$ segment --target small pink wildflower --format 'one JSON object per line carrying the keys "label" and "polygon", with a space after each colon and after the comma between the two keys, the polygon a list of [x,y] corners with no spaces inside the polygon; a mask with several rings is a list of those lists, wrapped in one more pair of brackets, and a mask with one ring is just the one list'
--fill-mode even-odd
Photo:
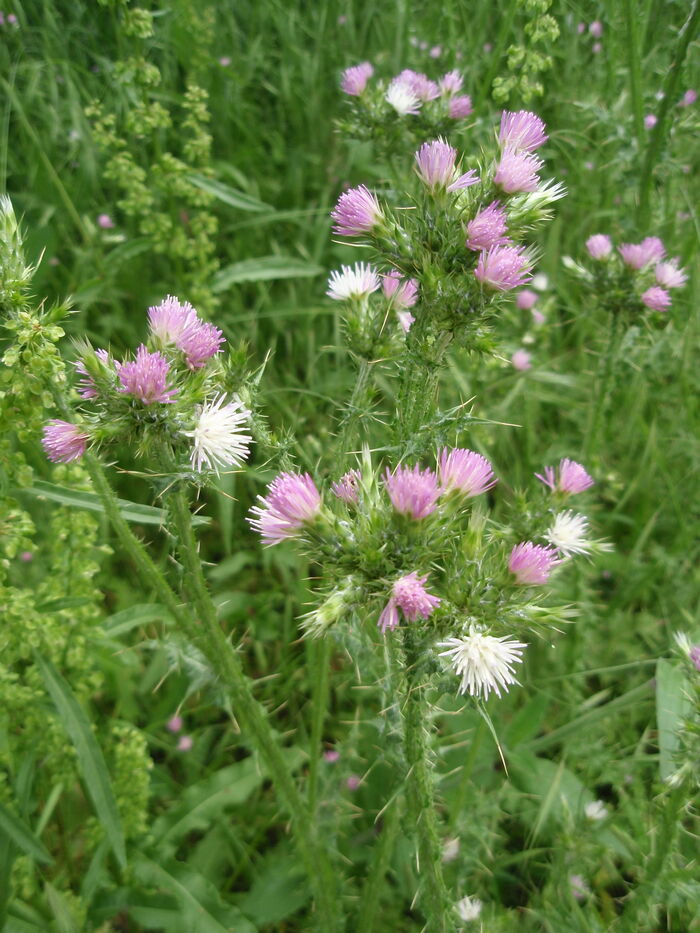
{"label": "small pink wildflower", "polygon": [[232,63],[231,57],[227,56],[221,56],[218,60],[219,65],[222,67],[229,67]]}
{"label": "small pink wildflower", "polygon": [[531,310],[538,300],[538,294],[529,289],[524,289],[517,294],[516,301],[517,307],[522,310]]}
{"label": "small pink wildflower", "polygon": [[114,228],[115,225],[111,217],[107,213],[103,213],[97,216],[97,222],[98,226],[102,229],[109,229]]}
{"label": "small pink wildflower", "polygon": [[345,192],[340,196],[331,217],[335,224],[333,232],[341,236],[355,236],[371,232],[373,228],[382,221],[382,212],[376,197],[365,186],[361,185]]}
{"label": "small pink wildflower", "polygon": [[586,24],[583,22],[579,22],[577,25],[577,34],[581,35],[585,33],[586,31]]}
{"label": "small pink wildflower", "polygon": [[688,107],[693,105],[697,101],[698,95],[697,91],[693,89],[688,89],[684,94],[679,103],[679,106],[684,107]]}
{"label": "small pink wildflower", "polygon": [[7,17],[7,23],[10,25],[14,26],[18,26],[18,20],[17,16],[13,13],[9,13]]}
{"label": "small pink wildflower", "polygon": [[524,585],[538,585],[545,584],[548,580],[553,567],[562,562],[557,557],[556,549],[537,545],[531,542],[524,542],[514,546],[509,559],[508,569],[516,578],[517,583]]}
{"label": "small pink wildflower", "polygon": [[418,299],[418,282],[414,279],[402,279],[399,270],[393,270],[383,277],[382,289],[385,296],[397,311],[402,311],[415,305]]}
{"label": "small pink wildflower", "polygon": [[378,626],[382,632],[391,631],[397,627],[399,623],[398,609],[400,609],[407,621],[413,622],[420,618],[426,619],[441,602],[440,598],[427,592],[424,586],[428,576],[419,577],[415,571],[396,580],[392,588],[392,594],[386,606],[379,617]]}
{"label": "small pink wildflower", "polygon": [[191,736],[187,735],[180,736],[177,746],[177,750],[181,752],[188,752],[192,749],[193,745],[193,740]]}
{"label": "small pink wildflower", "polygon": [[514,352],[511,358],[511,362],[514,368],[519,371],[525,371],[530,369],[532,364],[531,362],[532,358],[530,353],[524,349],[520,348]]}
{"label": "small pink wildflower", "polygon": [[658,284],[666,288],[678,288],[683,286],[687,280],[687,276],[683,270],[678,267],[678,257],[671,260],[657,264],[655,270],[655,276]]}
{"label": "small pink wildflower", "polygon": [[466,246],[471,250],[478,251],[491,249],[492,247],[506,244],[509,240],[505,235],[507,227],[507,216],[505,211],[497,200],[496,200],[480,211],[467,225],[467,235]]}
{"label": "small pink wildflower", "polygon": [[176,714],[169,719],[166,724],[166,729],[172,733],[177,733],[181,731],[183,727],[183,721],[182,717]]}
{"label": "small pink wildflower", "polygon": [[609,236],[602,234],[594,234],[586,240],[586,248],[592,259],[601,260],[607,257],[612,252],[612,242]]}
{"label": "small pink wildflower", "polygon": [[652,129],[656,125],[657,121],[657,117],[653,114],[647,114],[644,118],[644,125],[647,130]]}
{"label": "small pink wildflower", "polygon": [[589,26],[589,31],[590,35],[596,39],[600,39],[603,33],[603,26],[601,22],[596,20],[592,22]]}
{"label": "small pink wildflower", "polygon": [[[79,382],[78,387],[78,393],[82,399],[87,399],[97,398],[98,394],[93,378],[88,372],[83,361],[78,359],[74,364],[77,373],[82,377]],[[102,348],[95,350],[95,355],[105,366],[109,360],[109,352]],[[119,365],[115,363],[117,369]]]}
{"label": "small pink wildflower", "polygon": [[164,345],[173,344],[184,353],[188,367],[193,370],[201,368],[210,358],[221,351],[221,346],[225,341],[221,330],[199,318],[193,306],[188,302],[180,302],[175,296],[169,295],[159,305],[150,307],[148,312],[149,326],[153,335]]}
{"label": "small pink wildflower", "polygon": [[671,298],[668,292],[664,289],[658,286],[652,286],[641,295],[642,302],[650,309],[661,312],[668,310],[671,304]]}
{"label": "small pink wildflower", "polygon": [[430,49],[429,54],[431,58],[436,59],[442,56],[442,48],[439,44]]}
{"label": "small pink wildflower", "polygon": [[697,671],[700,672],[700,644],[696,644],[690,648],[689,657],[691,662],[694,666]]}
{"label": "small pink wildflower", "polygon": [[550,466],[544,467],[544,476],[536,473],[536,477],[553,491],[569,494],[578,494],[590,488],[595,482],[582,465],[568,458],[563,458],[560,462],[558,468],[558,477],[555,476],[555,468]]}
{"label": "small pink wildflower", "polygon": [[440,480],[445,491],[455,491],[467,498],[480,495],[491,489],[498,481],[494,475],[491,463],[483,456],[472,450],[458,448],[451,449],[444,448],[440,454],[438,463]]}
{"label": "small pink wildflower", "polygon": [[361,778],[357,775],[353,774],[347,777],[346,786],[348,790],[352,791],[356,791],[360,787],[361,783]]}
{"label": "small pink wildflower", "polygon": [[457,150],[441,138],[433,141],[424,143],[415,154],[418,173],[425,184],[432,189],[446,186],[452,179],[454,173],[457,154]]}
{"label": "small pink wildflower", "polygon": [[341,80],[341,87],[344,92],[351,96],[360,96],[364,91],[368,81],[374,73],[374,67],[368,62],[364,62],[354,66],[350,67],[344,71]]}
{"label": "small pink wildflower", "polygon": [[21,561],[27,563],[33,561],[34,557],[33,553],[29,551],[22,551],[19,556]]}
{"label": "small pink wildflower", "polygon": [[602,50],[602,43],[598,42],[595,42],[592,47],[592,50],[593,54],[598,55]]}
{"label": "small pink wildflower", "polygon": [[358,486],[361,479],[361,475],[358,470],[352,469],[344,474],[338,481],[331,484],[331,490],[335,496],[349,504],[357,504],[359,495],[358,492]]}
{"label": "small pink wildflower", "polygon": [[258,496],[261,506],[255,506],[250,510],[253,517],[247,519],[252,528],[261,534],[265,544],[272,545],[277,544],[296,534],[306,522],[313,520],[321,509],[321,496],[309,474],[280,473],[269,486],[266,497]]}
{"label": "small pink wildflower", "polygon": [[660,262],[665,256],[665,248],[661,240],[657,237],[648,237],[638,244],[623,244],[618,248],[623,260],[627,265],[636,270],[640,270],[652,262]]}
{"label": "small pink wildflower", "polygon": [[186,331],[181,338],[180,347],[184,354],[189,368],[193,370],[198,369],[205,365],[206,361],[221,351],[221,347],[225,340],[222,331],[214,325],[200,320],[198,326]]}
{"label": "small pink wildflower", "polygon": [[439,87],[442,94],[449,95],[457,94],[461,90],[463,83],[463,78],[461,74],[458,70],[453,70],[447,73],[439,80]]}
{"label": "small pink wildflower", "polygon": [[590,890],[584,878],[579,874],[573,874],[569,876],[569,884],[572,896],[578,901],[583,901],[591,894]]}
{"label": "small pink wildflower", "polygon": [[410,69],[404,69],[395,80],[404,84],[421,102],[433,100],[440,95],[440,90],[437,84],[431,80],[423,73],[418,73]]}
{"label": "small pink wildflower", "polygon": [[384,479],[391,502],[397,512],[407,515],[416,520],[421,520],[436,510],[436,503],[441,491],[438,486],[436,474],[430,469],[421,470],[418,464],[412,468],[399,466],[393,474],[387,468]]}
{"label": "small pink wildflower", "polygon": [[532,308],[531,311],[533,322],[536,326],[540,326],[545,322],[546,318],[544,314],[536,308]]}
{"label": "small pink wildflower", "polygon": [[76,425],[59,419],[54,419],[44,426],[43,430],[42,445],[49,460],[59,463],[67,463],[79,459],[85,452],[90,436]]}
{"label": "small pink wildflower", "polygon": [[543,161],[531,153],[513,148],[506,148],[503,152],[493,180],[495,185],[499,186],[505,193],[531,192],[536,190],[540,180],[537,173],[543,165]]}
{"label": "small pink wildflower", "polygon": [[531,278],[531,266],[524,248],[511,245],[494,246],[489,250],[481,253],[474,273],[476,277],[486,287],[500,291],[505,291],[522,286]]}
{"label": "small pink wildflower", "polygon": [[499,141],[503,149],[508,149],[532,151],[538,148],[546,142],[548,138],[545,132],[545,124],[536,114],[526,111],[511,112],[503,111],[500,124]]}
{"label": "small pink wildflower", "polygon": [[326,762],[331,763],[336,763],[340,758],[340,754],[337,750],[333,749],[328,749],[323,752],[323,757]]}
{"label": "small pink wildflower", "polygon": [[448,114],[450,118],[455,120],[459,119],[463,119],[470,116],[473,112],[472,98],[468,95],[453,96],[449,102]]}
{"label": "small pink wildflower", "polygon": [[172,403],[174,394],[177,394],[177,388],[168,388],[167,379],[170,367],[166,358],[159,352],[150,353],[144,344],[138,348],[135,360],[131,362],[121,364],[118,374],[118,378],[121,383],[121,392],[135,397],[147,405],[155,403]]}

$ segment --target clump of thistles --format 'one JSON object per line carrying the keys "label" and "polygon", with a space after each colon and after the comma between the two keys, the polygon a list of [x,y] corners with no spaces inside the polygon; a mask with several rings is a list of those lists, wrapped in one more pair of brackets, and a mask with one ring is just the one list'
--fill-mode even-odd
{"label": "clump of thistles", "polygon": [[396,511],[417,520],[423,519],[435,511],[437,501],[441,492],[438,483],[436,474],[430,469],[421,470],[418,464],[412,468],[398,467],[393,474],[387,468],[384,480],[391,502]]}
{"label": "clump of thistles", "polygon": [[397,579],[392,588],[392,595],[379,617],[378,626],[382,632],[391,631],[398,626],[400,621],[398,612],[399,608],[408,622],[413,622],[420,618],[427,619],[433,611],[441,602],[440,598],[427,592],[424,585],[427,579],[427,574],[419,578],[415,571]]}
{"label": "clump of thistles", "polygon": [[261,506],[255,506],[250,510],[253,517],[247,518],[252,528],[260,533],[265,543],[269,545],[277,544],[298,534],[306,523],[312,521],[321,510],[321,496],[309,474],[281,473],[269,485],[266,497],[258,496]]}
{"label": "clump of thistles", "polygon": [[515,577],[518,584],[525,585],[542,585],[548,582],[552,569],[561,562],[557,555],[556,549],[537,545],[531,542],[522,542],[514,547],[511,553],[508,565],[508,569]]}
{"label": "clump of thistles", "polygon": [[251,413],[238,398],[226,403],[226,395],[222,395],[201,407],[193,430],[182,432],[193,439],[191,461],[193,468],[200,472],[206,469],[219,473],[220,469],[241,464],[249,455],[249,448],[252,438],[249,434],[241,432],[241,428],[247,423]]}
{"label": "clump of thistles", "polygon": [[502,690],[507,692],[509,685],[517,683],[514,673],[514,666],[522,661],[522,654],[527,645],[512,639],[508,636],[496,637],[480,632],[475,626],[471,626],[468,634],[461,637],[451,637],[442,642],[438,643],[438,647],[447,648],[439,656],[449,657],[455,672],[461,681],[458,692],[487,700],[492,691],[500,698]]}
{"label": "clump of thistles", "polygon": [[557,469],[551,466],[545,466],[544,475],[536,474],[534,475],[554,492],[568,494],[578,494],[593,486],[595,482],[582,465],[568,458],[562,458]]}
{"label": "clump of thistles", "polygon": [[90,438],[89,434],[81,430],[77,425],[58,419],[54,419],[44,426],[43,430],[42,445],[47,456],[52,462],[67,463],[77,460],[84,454]]}

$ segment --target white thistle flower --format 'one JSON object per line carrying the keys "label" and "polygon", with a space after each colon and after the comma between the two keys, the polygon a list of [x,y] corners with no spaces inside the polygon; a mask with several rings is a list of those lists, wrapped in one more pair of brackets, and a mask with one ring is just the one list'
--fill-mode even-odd
{"label": "white thistle flower", "polygon": [[481,633],[472,625],[468,634],[460,638],[448,638],[437,646],[448,648],[439,656],[450,656],[456,674],[461,677],[459,692],[487,699],[491,690],[500,698],[502,689],[507,692],[509,685],[518,683],[514,676],[514,665],[522,662],[522,652],[527,644],[509,640],[508,635],[499,638]]}
{"label": "white thistle flower", "polygon": [[421,101],[408,85],[398,78],[390,82],[385,98],[390,105],[401,115],[416,114],[421,106]]}
{"label": "white thistle flower", "polygon": [[601,800],[596,800],[586,804],[584,808],[585,816],[592,821],[599,821],[604,820],[607,816],[609,812]]}
{"label": "white thistle flower", "polygon": [[588,522],[584,515],[575,514],[572,510],[566,510],[556,515],[553,525],[545,534],[547,541],[559,550],[562,555],[568,557],[574,554],[588,554],[592,549],[592,543],[587,539]]}
{"label": "white thistle flower", "polygon": [[329,277],[327,295],[335,300],[361,299],[380,288],[380,280],[376,272],[369,264],[357,263],[354,267],[342,266],[340,271],[333,271]]}
{"label": "white thistle flower", "polygon": [[455,906],[461,920],[465,922],[469,922],[478,919],[482,910],[482,902],[478,898],[465,896]]}
{"label": "white thistle flower", "polygon": [[238,398],[234,397],[232,401],[226,404],[226,396],[223,394],[202,406],[194,430],[182,432],[187,436],[193,438],[191,461],[193,468],[200,472],[204,469],[214,470],[218,474],[221,468],[239,464],[248,457],[252,437],[239,431],[249,418],[251,413]]}

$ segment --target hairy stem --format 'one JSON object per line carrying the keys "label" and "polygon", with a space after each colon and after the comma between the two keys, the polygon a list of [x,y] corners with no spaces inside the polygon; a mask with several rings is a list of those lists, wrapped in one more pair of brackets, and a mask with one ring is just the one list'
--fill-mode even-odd
{"label": "hairy stem", "polygon": [[337,447],[337,461],[341,463],[349,451],[349,447],[355,442],[357,429],[367,401],[372,362],[362,357],[359,363],[355,385],[341,422]]}

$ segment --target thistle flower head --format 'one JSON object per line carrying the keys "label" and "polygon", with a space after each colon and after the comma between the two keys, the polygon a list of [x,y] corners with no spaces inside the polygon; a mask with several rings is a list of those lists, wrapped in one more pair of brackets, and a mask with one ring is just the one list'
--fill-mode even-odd
{"label": "thistle flower head", "polygon": [[74,424],[55,418],[43,427],[42,445],[47,456],[52,462],[67,463],[79,459],[85,452],[90,436]]}
{"label": "thistle flower head", "polygon": [[487,699],[492,691],[500,698],[502,690],[507,692],[509,685],[518,683],[514,676],[514,666],[522,661],[522,654],[527,645],[513,640],[508,636],[496,637],[480,632],[475,626],[471,626],[468,634],[461,637],[451,637],[439,643],[438,647],[447,648],[439,655],[450,658],[455,672],[461,679],[459,693]]}
{"label": "thistle flower head", "polygon": [[562,562],[557,557],[557,553],[555,549],[537,545],[531,542],[524,542],[515,546],[511,553],[508,566],[510,572],[515,576],[517,583],[524,585],[538,585],[545,584],[548,580],[553,567]]}
{"label": "thistle flower head", "polygon": [[467,498],[481,495],[493,487],[498,481],[494,474],[490,462],[484,457],[476,452],[466,449],[445,449],[441,451],[439,458],[439,472],[441,484],[446,492],[452,490]]}
{"label": "thistle flower head", "polygon": [[461,95],[450,98],[448,109],[448,114],[451,119],[463,119],[471,115],[473,112],[472,98],[468,95]]}
{"label": "thistle flower head", "polygon": [[602,234],[594,234],[586,240],[586,248],[590,256],[595,260],[601,260],[609,256],[612,250],[612,242],[609,236]]}
{"label": "thistle flower head", "polygon": [[520,348],[512,354],[511,361],[514,368],[518,371],[526,371],[530,369],[532,365],[532,356],[527,350]]}
{"label": "thistle flower head", "polygon": [[477,251],[488,250],[495,246],[500,246],[508,243],[508,239],[505,235],[507,227],[507,214],[496,199],[485,208],[480,211],[467,225],[467,237],[466,244],[469,249]]}
{"label": "thistle flower head", "polygon": [[592,547],[587,536],[589,527],[586,517],[571,510],[566,510],[557,514],[552,525],[545,534],[545,539],[562,554],[567,557],[576,554],[588,554]]}
{"label": "thistle flower head", "polygon": [[348,68],[343,72],[341,80],[341,87],[344,92],[351,96],[360,96],[364,91],[368,81],[374,73],[374,67],[368,62],[364,62]]}
{"label": "thistle flower head", "polygon": [[[80,397],[87,400],[98,397],[98,392],[93,378],[88,372],[83,360],[78,360],[74,364],[77,373],[82,377],[79,382],[77,391]],[[95,355],[99,361],[105,365],[109,362],[109,354],[107,350],[100,348],[95,351]],[[119,365],[115,363],[117,369]]]}
{"label": "thistle flower head", "polygon": [[145,346],[141,345],[137,351],[135,361],[121,364],[118,373],[122,393],[133,396],[147,405],[155,403],[172,403],[174,394],[177,394],[177,388],[169,388],[167,382],[170,367],[166,358],[159,352],[150,353]]}
{"label": "thistle flower head", "polygon": [[693,89],[687,89],[679,102],[679,106],[684,107],[688,107],[693,105],[697,101],[698,95],[697,91]]}
{"label": "thistle flower head", "polygon": [[351,189],[341,194],[331,217],[334,222],[333,232],[342,236],[355,236],[370,232],[383,218],[380,206],[375,196],[362,184],[358,188]]}
{"label": "thistle flower head", "polygon": [[477,279],[486,287],[499,291],[504,291],[519,287],[531,278],[530,272],[531,268],[530,261],[523,247],[511,245],[501,245],[492,247],[487,251],[481,253],[474,273]]}
{"label": "thistle flower head", "polygon": [[457,94],[461,90],[463,83],[463,78],[460,72],[456,70],[451,70],[442,77],[438,83],[441,93],[447,95]]}
{"label": "thistle flower head", "polygon": [[394,269],[383,277],[382,286],[384,295],[391,303],[394,308],[398,311],[403,311],[415,305],[418,299],[418,282],[414,279],[402,279],[399,271]]}
{"label": "thistle flower head", "polygon": [[350,609],[352,602],[356,595],[356,587],[352,578],[348,577],[345,582],[345,586],[335,588],[319,606],[302,616],[300,620],[304,635],[315,638],[324,635],[328,628],[337,622]]}
{"label": "thistle flower head", "polygon": [[391,502],[397,512],[407,515],[416,520],[421,520],[436,510],[436,503],[441,491],[438,485],[436,473],[429,469],[421,470],[419,464],[411,468],[399,466],[393,474],[387,468],[384,479]]}
{"label": "thistle flower head", "polygon": [[363,299],[380,287],[380,280],[373,267],[364,263],[356,263],[353,267],[341,266],[341,270],[332,272],[328,281],[328,289],[326,294],[334,300],[340,300]]}
{"label": "thistle flower head", "polygon": [[503,151],[493,179],[495,185],[508,194],[519,192],[532,192],[536,190],[540,180],[537,174],[544,164],[541,159],[529,152],[514,148],[507,148]]}
{"label": "thistle flower head", "polygon": [[482,902],[478,898],[465,896],[454,906],[462,922],[470,922],[478,919],[482,910]]}
{"label": "thistle flower head", "polygon": [[401,610],[407,621],[413,622],[420,618],[426,619],[441,602],[440,598],[427,592],[424,585],[428,576],[419,577],[415,571],[396,580],[392,588],[392,596],[380,616],[378,626],[382,632],[393,629],[398,625],[399,619],[397,609]]}
{"label": "thistle flower head", "polygon": [[431,80],[423,73],[418,73],[410,69],[404,69],[397,77],[395,81],[400,82],[410,89],[420,102],[433,100],[440,95],[440,90],[437,84]]}
{"label": "thistle flower head", "polygon": [[415,158],[419,175],[428,188],[433,189],[444,187],[451,181],[454,174],[457,150],[446,142],[442,137],[430,142],[425,142],[415,154]]}
{"label": "thistle flower head", "polygon": [[678,267],[679,258],[675,258],[666,262],[658,263],[655,268],[655,275],[657,284],[665,288],[678,288],[683,286],[686,282],[688,277],[684,271]]}
{"label": "thistle flower head", "polygon": [[249,456],[249,448],[252,438],[249,434],[241,432],[241,428],[246,424],[251,414],[237,397],[226,404],[226,396],[223,394],[202,406],[199,412],[194,430],[182,432],[193,439],[191,458],[193,468],[200,472],[206,469],[215,471],[218,475],[221,468],[238,465]]}
{"label": "thistle flower head", "polygon": [[410,311],[404,310],[397,310],[397,317],[404,334],[408,333],[412,325],[415,321],[415,317]]}
{"label": "thistle flower head", "polygon": [[344,501],[348,504],[357,504],[359,496],[358,487],[361,479],[361,475],[359,471],[355,469],[351,469],[342,476],[338,481],[331,484],[331,490],[336,497]]}
{"label": "thistle flower head", "polygon": [[273,545],[297,534],[305,523],[314,519],[321,509],[321,497],[309,473],[302,474],[280,473],[269,486],[266,497],[258,496],[261,506],[254,506],[250,511],[254,517],[247,519],[253,529],[260,533],[266,544]]}
{"label": "thistle flower head", "polygon": [[221,346],[225,341],[221,330],[211,324],[201,320],[190,303],[181,301],[173,296],[168,296],[158,305],[148,309],[149,324],[152,334],[164,345],[174,345],[184,353],[188,367],[193,370],[201,368],[212,356],[221,351]]}
{"label": "thistle flower head", "polygon": [[555,468],[550,466],[544,467],[544,475],[535,474],[536,477],[553,491],[568,494],[576,494],[584,491],[592,486],[595,482],[582,465],[568,458],[564,458],[559,462],[558,477],[555,476]]}
{"label": "thistle flower head", "polygon": [[622,244],[619,248],[620,255],[625,263],[632,268],[636,270],[640,270],[653,262],[659,262],[665,257],[665,248],[661,240],[657,237],[648,237],[638,244]]}
{"label": "thistle flower head", "polygon": [[671,304],[671,298],[668,292],[664,289],[658,286],[652,286],[640,296],[642,301],[649,309],[661,312],[667,311]]}
{"label": "thistle flower head", "polygon": [[548,137],[545,132],[545,123],[534,113],[525,111],[511,112],[502,112],[499,136],[499,141],[502,147],[530,151],[537,149],[547,141]]}
{"label": "thistle flower head", "polygon": [[405,82],[400,77],[392,80],[386,92],[385,99],[397,113],[403,116],[417,114],[421,106],[421,100],[409,84]]}
{"label": "thistle flower head", "polygon": [[532,310],[538,299],[538,294],[529,289],[524,289],[517,294],[516,301],[517,307],[522,310]]}

